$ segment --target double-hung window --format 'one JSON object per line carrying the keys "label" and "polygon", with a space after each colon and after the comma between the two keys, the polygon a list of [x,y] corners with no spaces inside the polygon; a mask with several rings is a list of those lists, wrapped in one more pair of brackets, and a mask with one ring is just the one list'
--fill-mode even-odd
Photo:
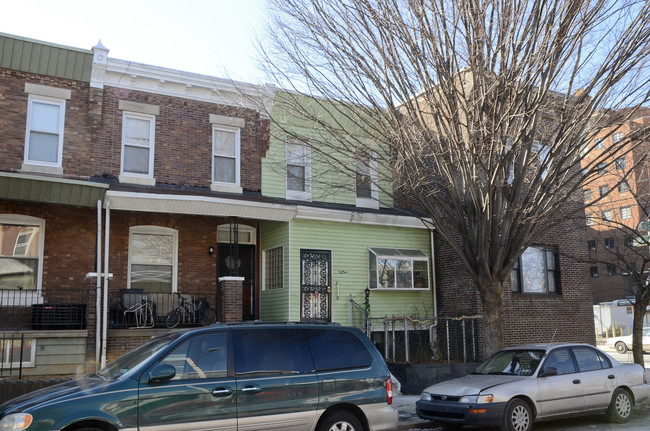
{"label": "double-hung window", "polygon": [[287,143],[287,160],[286,164],[287,186],[287,199],[311,200],[311,154],[310,149],[305,142],[291,141]]}
{"label": "double-hung window", "polygon": [[356,204],[358,207],[379,208],[376,167],[376,156],[366,154],[357,156],[356,165],[355,185],[356,191]]}
{"label": "double-hung window", "polygon": [[155,185],[154,173],[155,129],[156,117],[159,113],[159,106],[121,100],[118,108],[123,111],[122,120],[122,137],[120,182],[132,183],[144,185]]}
{"label": "double-hung window", "polygon": [[556,253],[554,249],[550,247],[528,247],[524,252],[513,268],[511,278],[512,291],[522,293],[559,293],[558,282],[558,273],[556,259]]}
{"label": "double-hung window", "polygon": [[178,236],[178,232],[174,229],[155,226],[135,226],[130,228],[129,237],[129,289],[141,289],[147,293],[176,293]]}
{"label": "double-hung window", "polygon": [[0,215],[0,290],[29,291],[36,291],[40,287],[43,253],[43,238],[44,221],[33,217],[10,215]]}
{"label": "double-hung window", "polygon": [[419,250],[413,249],[404,249],[371,247],[369,250],[369,288],[374,289],[429,289],[429,258],[426,254]]}
{"label": "double-hung window", "polygon": [[219,115],[211,114],[210,121],[212,124],[212,179],[211,190],[218,191],[238,193],[242,192],[240,179],[241,163],[241,130],[246,121],[242,118],[228,117]]}
{"label": "double-hung window", "polygon": [[144,178],[153,178],[155,133],[155,117],[147,115],[132,113],[124,113],[123,118],[122,149],[122,175],[137,176]]}
{"label": "double-hung window", "polygon": [[62,163],[66,102],[71,96],[70,90],[31,84],[25,84],[25,91],[29,94],[28,101],[23,170],[60,174],[63,174]]}

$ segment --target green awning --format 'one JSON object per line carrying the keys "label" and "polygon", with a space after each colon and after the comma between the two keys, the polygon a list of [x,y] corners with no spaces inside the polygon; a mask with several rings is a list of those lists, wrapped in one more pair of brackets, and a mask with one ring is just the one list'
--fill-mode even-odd
{"label": "green awning", "polygon": [[109,185],[92,182],[14,173],[0,172],[0,199],[14,200],[89,207],[96,207],[98,200],[103,201]]}

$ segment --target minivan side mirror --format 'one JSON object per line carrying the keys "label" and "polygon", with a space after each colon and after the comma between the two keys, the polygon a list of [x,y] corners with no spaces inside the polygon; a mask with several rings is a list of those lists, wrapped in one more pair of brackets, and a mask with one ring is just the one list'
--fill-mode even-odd
{"label": "minivan side mirror", "polygon": [[554,367],[546,367],[539,375],[539,377],[543,377],[554,376],[558,375],[558,370]]}
{"label": "minivan side mirror", "polygon": [[149,374],[149,383],[163,382],[171,380],[176,374],[176,368],[169,364],[159,364],[153,368]]}

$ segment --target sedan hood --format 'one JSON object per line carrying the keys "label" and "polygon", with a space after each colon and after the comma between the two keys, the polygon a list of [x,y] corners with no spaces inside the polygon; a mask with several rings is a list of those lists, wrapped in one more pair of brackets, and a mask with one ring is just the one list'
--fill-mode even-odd
{"label": "sedan hood", "polygon": [[94,392],[111,382],[97,377],[87,377],[84,378],[58,384],[25,394],[0,405],[0,415],[3,415],[18,411],[23,411],[37,405],[46,404],[55,399],[58,401],[78,395]]}
{"label": "sedan hood", "polygon": [[471,374],[462,377],[442,382],[428,387],[423,391],[432,394],[455,396],[474,395],[492,387],[516,381],[519,381],[526,377],[499,375],[489,375]]}

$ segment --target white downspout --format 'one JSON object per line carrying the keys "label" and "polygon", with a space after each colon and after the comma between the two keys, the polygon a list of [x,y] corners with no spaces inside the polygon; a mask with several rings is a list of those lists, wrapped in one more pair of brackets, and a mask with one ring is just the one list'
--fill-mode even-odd
{"label": "white downspout", "polygon": [[97,200],[97,239],[96,262],[96,339],[96,344],[95,365],[96,371],[100,362],[101,346],[101,322],[100,318],[101,314],[100,312],[101,304],[101,295],[102,255],[102,204],[101,200]]}
{"label": "white downspout", "polygon": [[109,274],[108,260],[109,254],[110,223],[110,202],[106,202],[106,212],[104,254],[104,286],[103,305],[102,322],[103,326],[102,341],[101,368],[106,367],[106,352],[107,336],[108,314],[108,296]]}

